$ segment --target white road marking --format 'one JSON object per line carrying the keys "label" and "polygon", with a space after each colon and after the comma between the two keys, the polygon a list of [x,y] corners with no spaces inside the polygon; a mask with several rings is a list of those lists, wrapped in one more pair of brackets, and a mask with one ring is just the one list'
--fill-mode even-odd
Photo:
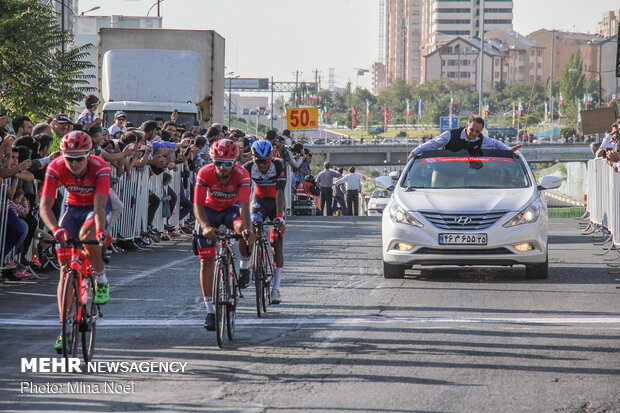
{"label": "white road marking", "polygon": [[[539,325],[602,324],[620,324],[620,316],[616,317],[519,317],[512,318],[506,317],[378,317],[368,316],[351,318],[332,317],[280,318],[275,319],[237,318],[237,325],[252,326],[280,326],[284,327],[309,325],[356,325],[373,324],[377,326],[395,324],[412,324],[416,325],[423,324],[470,324]],[[103,318],[97,322],[97,327],[131,327],[135,328],[148,327],[187,326],[202,325],[203,321],[201,318],[189,319],[143,319],[139,318],[109,319]],[[0,328],[17,326],[26,327],[58,327],[58,320],[49,318],[43,319],[0,318]]]}

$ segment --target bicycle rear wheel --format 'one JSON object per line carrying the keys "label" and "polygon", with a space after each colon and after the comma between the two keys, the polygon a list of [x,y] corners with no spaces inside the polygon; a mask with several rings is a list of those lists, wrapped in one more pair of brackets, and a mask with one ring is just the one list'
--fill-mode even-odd
{"label": "bicycle rear wheel", "polygon": [[79,328],[78,323],[79,306],[78,293],[77,272],[72,269],[67,272],[63,294],[62,329],[62,351],[63,357],[67,358],[74,357],[77,353],[78,340],[77,337]]}
{"label": "bicycle rear wheel", "polygon": [[228,274],[228,269],[223,260],[220,259],[216,261],[214,276],[214,289],[213,287],[214,298],[216,325],[216,332],[217,343],[220,348],[223,347],[226,318],[227,309],[226,290],[225,284]]}
{"label": "bicycle rear wheel", "polygon": [[237,276],[234,264],[232,258],[232,253],[230,253],[229,258],[231,264],[229,266],[230,272],[228,275],[227,292],[228,290],[228,301],[226,321],[228,338],[229,340],[233,340],[234,333],[236,320],[236,316],[237,286]]}
{"label": "bicycle rear wheel", "polygon": [[88,287],[88,297],[87,301],[83,306],[80,327],[82,339],[82,351],[85,363],[87,363],[92,360],[93,352],[94,354],[95,341],[96,321],[98,317],[98,312],[97,305],[94,303],[95,289],[94,281],[91,274],[84,274],[83,277],[86,277],[86,284]]}
{"label": "bicycle rear wheel", "polygon": [[271,300],[270,281],[273,274],[273,270],[270,257],[268,244],[263,245],[263,269],[262,273],[263,283],[263,297],[262,302],[263,308],[263,312],[266,313],[268,304],[271,304]]}
{"label": "bicycle rear wheel", "polygon": [[256,303],[257,315],[260,319],[265,306],[264,303],[264,285],[263,281],[264,277],[264,259],[262,243],[260,240],[257,240],[255,244],[254,255],[254,268],[253,268],[255,284],[256,294]]}

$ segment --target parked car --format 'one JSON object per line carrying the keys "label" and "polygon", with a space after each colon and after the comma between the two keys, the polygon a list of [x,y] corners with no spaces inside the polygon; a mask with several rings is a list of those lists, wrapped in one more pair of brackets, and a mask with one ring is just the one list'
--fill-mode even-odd
{"label": "parked car", "polygon": [[382,220],[382,240],[383,270],[385,278],[403,278],[405,271],[415,265],[525,265],[527,278],[548,278],[547,226],[548,222],[546,199],[542,191],[560,187],[562,179],[551,175],[542,178],[539,185],[522,155],[508,151],[485,151],[484,156],[473,157],[464,153],[445,151],[428,151],[410,160],[395,186],[390,176],[382,176],[375,179],[376,187],[395,191],[384,209]]}
{"label": "parked car", "polygon": [[367,209],[368,213],[368,216],[381,216],[386,205],[389,199],[392,194],[392,191],[388,189],[375,189],[371,195],[368,201],[368,205]]}

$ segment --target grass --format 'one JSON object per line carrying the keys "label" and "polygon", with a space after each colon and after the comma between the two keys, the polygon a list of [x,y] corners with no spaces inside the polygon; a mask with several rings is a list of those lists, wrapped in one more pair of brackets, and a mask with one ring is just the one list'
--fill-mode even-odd
{"label": "grass", "polygon": [[555,208],[551,207],[552,208],[548,208],[548,214],[549,218],[577,218],[582,216],[585,212],[586,208],[584,207],[559,207]]}

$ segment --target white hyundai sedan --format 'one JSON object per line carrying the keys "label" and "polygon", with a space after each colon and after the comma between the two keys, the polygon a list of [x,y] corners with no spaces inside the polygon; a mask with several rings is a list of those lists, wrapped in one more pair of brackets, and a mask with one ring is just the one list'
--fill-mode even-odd
{"label": "white hyundai sedan", "polygon": [[481,157],[447,151],[428,151],[410,161],[396,185],[386,176],[376,178],[376,187],[394,191],[382,215],[382,245],[384,278],[403,278],[405,271],[415,265],[525,265],[527,278],[548,278],[547,226],[548,222],[546,199],[541,191],[560,187],[562,179],[554,176],[543,177],[538,186],[524,158],[518,153],[488,149]]}

